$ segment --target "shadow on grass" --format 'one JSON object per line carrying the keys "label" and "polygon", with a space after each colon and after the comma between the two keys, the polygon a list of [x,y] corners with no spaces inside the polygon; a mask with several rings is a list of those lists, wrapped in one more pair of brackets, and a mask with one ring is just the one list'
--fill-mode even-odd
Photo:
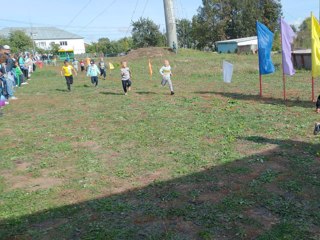
{"label": "shadow on grass", "polygon": [[252,101],[263,102],[261,103],[276,105],[285,105],[289,107],[293,107],[295,106],[307,108],[315,108],[315,104],[310,101],[293,100],[287,99],[285,102],[283,99],[279,99],[266,97],[261,97],[258,95],[253,95],[238,93],[217,92],[211,91],[198,91],[193,93],[202,95],[206,94],[208,94],[219,95],[225,97],[239,100]]}
{"label": "shadow on grass", "polygon": [[147,91],[138,91],[134,93],[137,93],[135,94],[144,95],[154,95],[158,93]]}
{"label": "shadow on grass", "polygon": [[109,95],[125,95],[123,93],[113,92],[100,92],[100,94]]}
{"label": "shadow on grass", "polygon": [[66,89],[55,89],[56,91],[61,92],[70,92]]}
{"label": "shadow on grass", "polygon": [[269,139],[257,136],[253,136],[243,139],[237,139],[249,147],[250,151],[255,153],[250,156],[196,173],[167,181],[154,181],[145,187],[72,205],[51,209],[14,219],[0,221],[0,239],[7,239],[184,239],[320,239],[320,169],[319,160],[316,155],[320,145],[288,140]]}

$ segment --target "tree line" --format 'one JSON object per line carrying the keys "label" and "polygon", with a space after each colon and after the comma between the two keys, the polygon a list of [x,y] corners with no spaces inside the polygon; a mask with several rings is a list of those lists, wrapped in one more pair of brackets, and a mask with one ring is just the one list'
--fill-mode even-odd
{"label": "tree line", "polygon": [[[279,20],[282,15],[282,9],[281,0],[202,0],[202,5],[198,8],[197,13],[190,19],[177,19],[177,31],[179,46],[180,48],[207,49],[215,50],[215,41],[246,37],[256,36],[256,20],[264,23],[271,31],[275,32],[274,50],[280,50],[280,37]],[[160,31],[160,27],[148,18],[141,18],[132,23],[131,37],[127,37],[114,41],[106,37],[102,37],[96,42],[91,43],[85,50],[89,53],[94,53],[114,55],[138,48],[154,46],[166,46],[166,34]],[[20,50],[33,49],[32,42],[29,36],[24,36],[22,31],[12,32],[9,39],[0,39],[0,43],[9,41],[14,49]],[[310,18],[304,21],[297,29],[293,27],[297,34],[297,38],[295,44],[296,48],[310,47]],[[59,46],[52,46],[51,51],[58,51]],[[37,48],[40,52],[45,51]]]}

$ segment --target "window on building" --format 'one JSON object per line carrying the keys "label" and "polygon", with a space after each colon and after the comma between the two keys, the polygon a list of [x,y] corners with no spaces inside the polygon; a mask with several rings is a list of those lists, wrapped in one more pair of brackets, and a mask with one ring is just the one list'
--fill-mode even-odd
{"label": "window on building", "polygon": [[67,46],[67,41],[60,41],[60,46]]}
{"label": "window on building", "polygon": [[47,47],[46,46],[46,42],[39,42],[37,43],[38,47],[43,48]]}

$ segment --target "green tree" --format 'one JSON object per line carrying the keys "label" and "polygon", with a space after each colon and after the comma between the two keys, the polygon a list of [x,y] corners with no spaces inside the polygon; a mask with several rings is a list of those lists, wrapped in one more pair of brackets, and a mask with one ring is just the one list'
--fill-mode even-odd
{"label": "green tree", "polygon": [[154,46],[159,46],[163,45],[164,36],[163,35],[160,31],[158,26],[151,20],[147,18],[141,18],[137,21],[132,23],[133,28],[132,31],[133,46],[134,48],[138,48]]}
{"label": "green tree", "polygon": [[54,55],[58,55],[58,51],[60,50],[60,45],[53,42],[50,44],[50,52]]}
{"label": "green tree", "polygon": [[308,17],[302,22],[298,29],[300,30],[297,33],[297,37],[295,40],[294,44],[295,48],[311,48],[311,17]]}
{"label": "green tree", "polygon": [[22,31],[18,30],[10,33],[9,38],[10,46],[13,52],[29,51],[33,49],[33,40],[27,35]]}
{"label": "green tree", "polygon": [[247,37],[256,35],[256,21],[258,20],[265,24],[272,32],[278,29],[278,20],[282,13],[280,0],[241,0],[243,1],[235,0],[203,0],[203,5],[198,10],[198,14],[193,17],[192,25],[193,29],[193,37],[197,42],[197,47],[202,48],[206,46],[211,46],[216,41],[236,38]]}
{"label": "green tree", "polygon": [[186,19],[179,19],[181,20],[177,20],[177,32],[179,47],[182,47],[191,48],[194,41],[193,42],[192,31],[192,23],[190,20]]}

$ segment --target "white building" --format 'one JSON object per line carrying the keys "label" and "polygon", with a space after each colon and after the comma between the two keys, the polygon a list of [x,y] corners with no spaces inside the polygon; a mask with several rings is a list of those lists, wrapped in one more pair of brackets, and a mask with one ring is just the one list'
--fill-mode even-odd
{"label": "white building", "polygon": [[5,28],[0,30],[0,34],[5,37],[8,37],[11,32],[15,31],[20,30],[24,32],[33,39],[37,47],[47,50],[50,50],[50,46],[52,43],[59,44],[61,49],[68,50],[73,50],[75,54],[80,54],[85,53],[85,49],[84,38],[76,34],[71,33],[64,30],[53,27],[33,27],[31,28]]}
{"label": "white building", "polygon": [[257,51],[258,47],[257,35],[252,37],[250,37],[235,39],[233,39],[221,41],[216,42],[217,51],[220,53],[244,53],[249,52],[254,53]]}

